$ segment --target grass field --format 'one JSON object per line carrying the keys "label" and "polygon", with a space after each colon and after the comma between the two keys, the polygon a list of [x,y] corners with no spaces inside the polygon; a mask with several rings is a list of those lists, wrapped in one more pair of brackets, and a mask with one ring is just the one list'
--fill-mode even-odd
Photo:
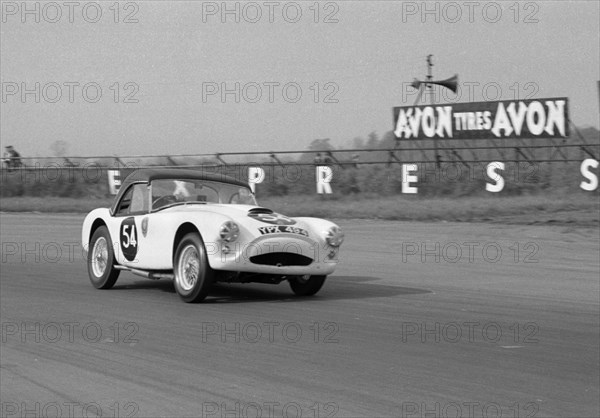
{"label": "grass field", "polygon": [[[600,202],[596,193],[588,194],[577,193],[571,196],[558,197],[554,196],[510,196],[504,197],[496,195],[481,197],[476,196],[439,198],[424,198],[416,196],[393,196],[389,197],[356,195],[334,199],[322,196],[301,196],[267,197],[259,200],[260,205],[290,216],[310,216],[334,219],[373,219],[419,221],[499,222],[523,224],[548,223],[568,224],[586,226],[600,226]],[[51,212],[84,213],[98,207],[108,207],[111,203],[113,198],[89,198],[85,199],[49,197],[12,197],[0,199],[0,211],[9,212]]]}

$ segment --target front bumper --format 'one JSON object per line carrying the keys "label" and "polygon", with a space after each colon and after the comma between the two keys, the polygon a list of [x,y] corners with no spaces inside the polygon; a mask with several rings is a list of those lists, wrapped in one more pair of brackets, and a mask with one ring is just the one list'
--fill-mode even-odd
{"label": "front bumper", "polygon": [[339,248],[330,246],[325,243],[319,243],[307,237],[293,236],[285,235],[271,235],[267,237],[260,237],[246,244],[236,242],[228,244],[223,242],[208,244],[206,246],[209,264],[213,269],[230,271],[282,275],[328,275],[334,272],[338,262]]}

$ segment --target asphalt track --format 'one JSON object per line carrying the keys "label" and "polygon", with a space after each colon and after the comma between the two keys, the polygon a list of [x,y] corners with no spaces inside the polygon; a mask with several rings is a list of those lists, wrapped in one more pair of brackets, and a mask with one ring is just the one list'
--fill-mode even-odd
{"label": "asphalt track", "polygon": [[81,215],[1,214],[2,255],[0,289],[2,336],[0,357],[2,417],[33,416],[201,416],[222,417],[264,416],[343,417],[369,416],[442,417],[448,416],[481,417],[600,417],[599,304],[600,251],[598,230],[560,226],[519,226],[455,223],[419,223],[340,220],[348,236],[341,253],[342,262],[317,296],[305,300],[293,297],[288,285],[218,285],[203,304],[185,304],[176,296],[170,281],[151,281],[123,272],[113,290],[98,291],[89,284],[79,242]]}

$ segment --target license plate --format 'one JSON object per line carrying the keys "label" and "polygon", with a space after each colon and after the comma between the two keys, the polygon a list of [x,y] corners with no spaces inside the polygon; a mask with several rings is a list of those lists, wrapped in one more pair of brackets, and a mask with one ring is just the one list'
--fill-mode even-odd
{"label": "license plate", "polygon": [[259,232],[263,235],[269,234],[284,233],[289,233],[302,235],[308,237],[308,232],[304,229],[292,226],[280,225],[275,226],[267,226],[258,228]]}

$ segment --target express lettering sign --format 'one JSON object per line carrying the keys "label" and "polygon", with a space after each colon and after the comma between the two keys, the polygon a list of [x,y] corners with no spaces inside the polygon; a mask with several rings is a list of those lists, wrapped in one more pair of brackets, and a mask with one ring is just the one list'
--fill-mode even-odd
{"label": "express lettering sign", "polygon": [[475,102],[446,105],[400,107],[393,107],[395,128],[394,133],[398,139],[420,139],[443,138],[473,139],[500,138],[563,138],[569,136],[568,112],[568,98],[547,98],[545,99],[481,102]]}

